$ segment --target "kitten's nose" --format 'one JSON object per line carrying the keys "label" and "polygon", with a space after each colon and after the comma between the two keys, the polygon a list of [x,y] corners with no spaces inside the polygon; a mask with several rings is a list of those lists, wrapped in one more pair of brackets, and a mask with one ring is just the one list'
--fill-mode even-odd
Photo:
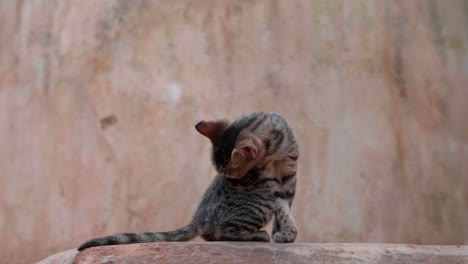
{"label": "kitten's nose", "polygon": [[220,169],[218,170],[220,175],[226,177],[226,171],[224,169]]}

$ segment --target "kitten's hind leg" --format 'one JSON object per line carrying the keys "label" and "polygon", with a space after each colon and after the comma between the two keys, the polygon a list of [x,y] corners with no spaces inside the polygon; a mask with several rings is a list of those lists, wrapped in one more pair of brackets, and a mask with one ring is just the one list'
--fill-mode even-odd
{"label": "kitten's hind leg", "polygon": [[215,237],[217,241],[249,241],[264,242],[268,242],[270,241],[270,237],[268,233],[266,231],[262,230],[254,232],[246,233],[248,232],[231,231],[225,230],[221,230],[215,233]]}

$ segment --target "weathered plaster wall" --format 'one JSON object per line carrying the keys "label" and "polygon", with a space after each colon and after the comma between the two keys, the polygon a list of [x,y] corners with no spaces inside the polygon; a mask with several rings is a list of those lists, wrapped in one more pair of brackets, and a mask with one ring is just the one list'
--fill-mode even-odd
{"label": "weathered plaster wall", "polygon": [[294,0],[218,1],[212,0],[182,1],[20,1],[0,0],[0,219],[0,258],[15,263],[28,263],[58,251],[74,247],[91,237],[125,231],[170,230],[186,223],[214,173],[209,162],[209,142],[195,131],[193,125],[201,119],[225,117],[234,118],[242,113],[258,110],[282,112],[297,132],[302,150],[300,161],[299,187],[294,209],[301,242],[388,242],[438,244],[468,244],[468,5],[466,1],[320,1]]}

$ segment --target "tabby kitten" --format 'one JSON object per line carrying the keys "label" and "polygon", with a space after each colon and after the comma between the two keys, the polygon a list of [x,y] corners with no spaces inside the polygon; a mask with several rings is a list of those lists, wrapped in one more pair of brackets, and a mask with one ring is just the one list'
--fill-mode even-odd
{"label": "tabby kitten", "polygon": [[181,229],[169,232],[163,232],[134,234],[128,233],[93,239],[80,246],[78,250],[96,246],[165,241],[187,241],[199,236],[208,241],[253,241],[270,242],[270,237],[266,231],[260,230],[274,217],[275,218],[272,231],[273,241],[279,243],[293,243],[298,233],[290,211],[295,192],[296,180],[297,161],[299,154],[298,146],[294,133],[284,118],[276,113],[251,113],[231,123],[227,120],[201,121],[195,126],[198,132],[210,139],[212,143],[212,162],[218,173],[206,191],[190,223]]}

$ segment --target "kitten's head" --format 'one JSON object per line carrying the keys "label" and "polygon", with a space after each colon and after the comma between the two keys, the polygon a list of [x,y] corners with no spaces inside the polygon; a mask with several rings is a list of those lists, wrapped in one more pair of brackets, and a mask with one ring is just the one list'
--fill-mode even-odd
{"label": "kitten's head", "polygon": [[212,161],[215,168],[220,175],[230,178],[241,178],[250,170],[254,168],[260,158],[264,153],[263,145],[260,139],[245,129],[253,120],[241,119],[231,123],[225,119],[212,121],[200,121],[195,127],[197,131],[211,140],[213,146],[212,153]]}

